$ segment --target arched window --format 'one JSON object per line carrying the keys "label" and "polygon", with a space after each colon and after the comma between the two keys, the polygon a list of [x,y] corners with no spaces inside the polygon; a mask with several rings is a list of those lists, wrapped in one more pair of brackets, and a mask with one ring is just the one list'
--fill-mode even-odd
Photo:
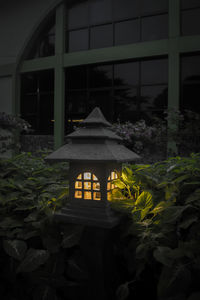
{"label": "arched window", "polygon": [[113,171],[108,178],[107,185],[107,200],[111,200],[112,191],[115,187],[116,189],[115,183],[114,185],[113,180],[117,179],[118,177],[117,173]]}
{"label": "arched window", "polygon": [[29,53],[28,51],[27,55],[26,59],[33,59],[41,57],[45,57],[55,55],[55,13],[46,23],[41,30],[40,34],[34,42],[33,46],[31,47]]}
{"label": "arched window", "polygon": [[79,174],[75,182],[75,199],[94,200],[101,200],[100,184],[97,177],[93,174],[90,172],[84,172],[80,174]]}

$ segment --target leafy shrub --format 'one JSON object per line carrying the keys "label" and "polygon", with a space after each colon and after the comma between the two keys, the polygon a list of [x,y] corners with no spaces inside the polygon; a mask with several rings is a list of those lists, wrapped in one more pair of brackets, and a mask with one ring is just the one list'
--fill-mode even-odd
{"label": "leafy shrub", "polygon": [[21,132],[28,132],[30,128],[30,124],[24,120],[17,116],[7,114],[4,112],[0,112],[0,144],[1,148],[0,150],[0,154],[4,153],[9,150],[13,150],[14,149],[16,151],[20,149],[20,144],[18,140],[20,131]]}
{"label": "leafy shrub", "polygon": [[[200,154],[193,155],[189,158],[183,158],[177,157],[152,165],[142,165],[125,167],[121,177],[115,181],[116,188],[113,193],[113,208],[123,211],[129,216],[129,221],[121,241],[121,247],[126,249],[120,258],[126,266],[126,282],[121,285],[118,290],[118,299],[126,299],[129,293],[146,297],[149,291],[154,298],[161,300],[167,300],[178,299],[182,300],[199,299],[200,291],[199,287],[200,269],[200,183]],[[145,285],[145,295],[141,291],[141,283]]]}
{"label": "leafy shrub", "polygon": [[39,300],[64,299],[64,295],[69,294],[70,287],[78,285],[65,273],[72,256],[71,249],[78,243],[81,231],[81,227],[67,225],[63,229],[60,224],[56,224],[53,218],[53,213],[57,207],[63,206],[66,201],[68,190],[68,184],[66,180],[66,176],[68,172],[68,165],[63,163],[52,166],[47,165],[44,161],[42,157],[34,157],[29,153],[24,153],[9,160],[4,160],[0,161],[0,266],[1,270],[0,275],[0,291],[2,300],[17,299],[28,299]]}

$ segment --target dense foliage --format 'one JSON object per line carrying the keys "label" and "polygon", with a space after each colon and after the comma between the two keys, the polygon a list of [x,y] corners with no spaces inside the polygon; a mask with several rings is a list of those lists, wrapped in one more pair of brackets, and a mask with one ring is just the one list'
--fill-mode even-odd
{"label": "dense foliage", "polygon": [[7,150],[15,150],[15,152],[19,151],[21,146],[19,142],[19,133],[24,132],[28,132],[30,129],[30,124],[24,120],[17,116],[13,115],[7,114],[4,112],[0,112],[0,154],[4,154],[5,153],[9,151]]}
{"label": "dense foliage", "polygon": [[[146,165],[126,167],[123,172],[121,178],[115,181],[116,189],[113,196],[113,204],[116,209],[122,210],[128,214],[129,218],[129,222],[123,235],[122,251],[127,273],[126,282],[121,285],[118,291],[119,299],[126,299],[129,293],[139,295],[147,296],[149,291],[156,298],[160,300],[196,300],[200,299],[200,290],[199,286],[200,272],[200,162],[200,155],[193,155],[189,158],[183,158],[177,157],[152,165]],[[141,282],[145,285],[145,291],[141,289]]]}
{"label": "dense foliage", "polygon": [[[187,110],[183,112],[171,110],[166,110],[163,115],[163,118],[155,118],[151,121],[151,126],[144,120],[140,120],[134,123],[129,122],[113,124],[112,129],[120,136],[121,136],[125,145],[140,155],[144,163],[153,163],[166,158],[167,146],[168,141],[173,141],[173,145],[175,143],[177,149],[175,154],[178,154],[182,156],[188,156],[191,152],[198,153],[200,145],[200,114]],[[169,155],[174,155],[172,148],[172,153]]]}
{"label": "dense foliage", "polygon": [[[115,272],[118,272],[118,287],[116,291],[116,299],[120,300],[151,297],[160,300],[200,300],[200,294],[199,284],[200,272],[200,155],[195,154],[188,158],[175,157],[152,165],[137,165],[125,166],[120,178],[115,181],[116,188],[113,192],[112,207],[122,215],[122,220],[117,230],[117,236],[114,240]],[[54,211],[65,204],[68,191],[68,184],[66,180],[68,172],[68,164],[58,164],[51,166],[45,163],[43,157],[33,157],[28,152],[15,157],[9,160],[0,160],[0,287],[1,299],[9,300],[36,299],[50,300],[79,299],[84,292],[84,286],[87,276],[81,260],[79,244],[84,227],[73,225],[56,223],[53,217]]]}

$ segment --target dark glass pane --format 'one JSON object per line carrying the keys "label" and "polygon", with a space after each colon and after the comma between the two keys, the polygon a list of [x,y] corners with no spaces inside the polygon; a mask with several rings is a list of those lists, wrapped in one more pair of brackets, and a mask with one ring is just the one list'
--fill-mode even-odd
{"label": "dark glass pane", "polygon": [[112,121],[113,117],[113,99],[112,95],[111,90],[105,91],[101,91],[102,90],[98,91],[92,92],[91,91],[87,106],[87,109],[88,113],[92,111],[96,106],[100,108],[105,117],[108,121]]}
{"label": "dark glass pane", "polygon": [[39,84],[39,88],[40,92],[48,92],[52,91],[53,93],[54,89],[54,73],[51,69],[51,71],[43,71],[38,74]]}
{"label": "dark glass pane", "polygon": [[69,30],[77,28],[86,27],[88,26],[88,16],[89,18],[88,9],[88,2],[83,2],[68,8],[68,10],[67,25]]}
{"label": "dark glass pane", "polygon": [[22,97],[21,104],[21,111],[22,115],[36,114],[37,112],[37,95],[25,95]]}
{"label": "dark glass pane", "polygon": [[151,14],[154,13],[163,12],[167,12],[168,10],[168,0],[140,0],[141,6],[141,15]]}
{"label": "dark glass pane", "polygon": [[197,84],[187,84],[183,85],[182,90],[182,95],[180,103],[180,109],[183,110],[187,109],[188,110],[193,111],[197,113],[200,113],[200,82]]}
{"label": "dark glass pane", "polygon": [[86,98],[87,94],[84,90],[83,92],[71,92],[67,93],[66,97],[65,108],[65,112],[66,132],[70,132],[73,131],[73,127],[77,125],[87,116],[86,109]]}
{"label": "dark glass pane", "polygon": [[55,54],[55,35],[46,35],[40,43],[39,42],[37,53],[36,52],[35,57],[42,57],[51,56]]}
{"label": "dark glass pane", "polygon": [[115,45],[129,44],[130,43],[138,42],[140,38],[140,26],[138,18],[137,20],[126,21],[117,23],[115,25]]}
{"label": "dark glass pane", "polygon": [[39,57],[42,57],[51,56],[55,54],[55,16],[54,16],[43,29],[38,37],[35,41],[30,51],[27,56],[27,59],[31,59]]}
{"label": "dark glass pane", "polygon": [[140,107],[140,108],[142,111],[151,110],[162,110],[166,109],[167,105],[167,99],[168,91],[167,86],[145,86],[141,87]]}
{"label": "dark glass pane", "polygon": [[119,90],[115,90],[114,95],[114,120],[116,123],[119,119],[121,123],[122,122],[130,121],[134,122],[138,120],[137,103],[137,89],[131,88],[126,88],[128,89]]}
{"label": "dark glass pane", "polygon": [[191,8],[200,7],[200,1],[198,0],[181,0],[181,8],[184,9]]}
{"label": "dark glass pane", "polygon": [[140,1],[142,0],[128,0],[124,1],[120,0],[114,0],[113,3],[113,9],[114,19],[117,20],[121,20],[129,18],[133,18],[139,16],[140,14]]}
{"label": "dark glass pane", "polygon": [[70,52],[86,50],[88,49],[88,29],[83,29],[81,30],[73,31],[69,32],[68,37],[68,51]]}
{"label": "dark glass pane", "polygon": [[115,86],[132,85],[137,85],[139,81],[139,63],[137,62],[132,62],[128,63],[116,64],[114,67],[114,82]]}
{"label": "dark glass pane", "polygon": [[65,76],[66,82],[66,89],[85,89],[87,85],[87,71],[86,67],[71,67],[73,68],[68,68],[66,71],[66,78]]}
{"label": "dark glass pane", "polygon": [[91,88],[102,87],[107,87],[112,85],[112,65],[106,65],[104,66],[91,67],[90,70],[89,79],[90,81],[89,85]]}
{"label": "dark glass pane", "polygon": [[196,9],[194,10],[182,11],[182,19],[181,17],[182,22],[181,27],[183,36],[184,35],[191,35],[200,34],[200,9]]}
{"label": "dark glass pane", "polygon": [[196,81],[200,81],[200,55],[196,55],[192,56],[188,56],[182,57],[181,62],[181,76],[182,82],[193,83]]}
{"label": "dark glass pane", "polygon": [[98,26],[91,28],[90,37],[90,48],[92,49],[97,48],[101,48],[108,47],[113,45],[113,27],[110,23],[110,25],[106,25]]}
{"label": "dark glass pane", "polygon": [[142,40],[145,41],[161,39],[169,37],[168,36],[168,15],[160,15],[156,16],[146,17],[142,18]]}
{"label": "dark glass pane", "polygon": [[95,0],[90,2],[90,24],[92,25],[100,23],[104,23],[109,22],[112,20],[112,11],[111,0]]}
{"label": "dark glass pane", "polygon": [[141,64],[141,81],[143,85],[148,84],[152,84],[167,83],[168,81],[168,70],[167,59],[157,59],[159,60],[154,60],[142,61]]}
{"label": "dark glass pane", "polygon": [[53,120],[54,102],[54,98],[53,94],[47,94],[43,95],[40,95],[40,105],[39,118],[40,116],[39,124],[40,122],[39,129],[40,133],[46,134],[50,134],[53,133],[53,126],[54,122]]}
{"label": "dark glass pane", "polygon": [[34,74],[28,74],[22,75],[21,87],[22,89],[22,94],[32,93],[36,93],[37,92],[38,82],[37,73],[32,73]]}

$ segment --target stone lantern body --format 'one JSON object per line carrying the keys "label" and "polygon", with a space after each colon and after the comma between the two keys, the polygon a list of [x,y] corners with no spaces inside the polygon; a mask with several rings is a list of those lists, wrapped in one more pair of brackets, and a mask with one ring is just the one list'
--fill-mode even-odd
{"label": "stone lantern body", "polygon": [[122,139],[109,129],[111,125],[104,117],[100,109],[96,107],[85,120],[81,123],[81,127],[72,133],[68,135],[68,143],[46,157],[47,161],[52,162],[69,161],[69,199],[66,207],[62,208],[61,212],[56,213],[56,217],[62,221],[72,223],[89,225],[106,228],[110,228],[114,226],[118,223],[118,218],[110,207],[111,192],[114,187],[113,181],[121,171],[122,163],[136,160],[139,156],[125,147],[121,143]]}

